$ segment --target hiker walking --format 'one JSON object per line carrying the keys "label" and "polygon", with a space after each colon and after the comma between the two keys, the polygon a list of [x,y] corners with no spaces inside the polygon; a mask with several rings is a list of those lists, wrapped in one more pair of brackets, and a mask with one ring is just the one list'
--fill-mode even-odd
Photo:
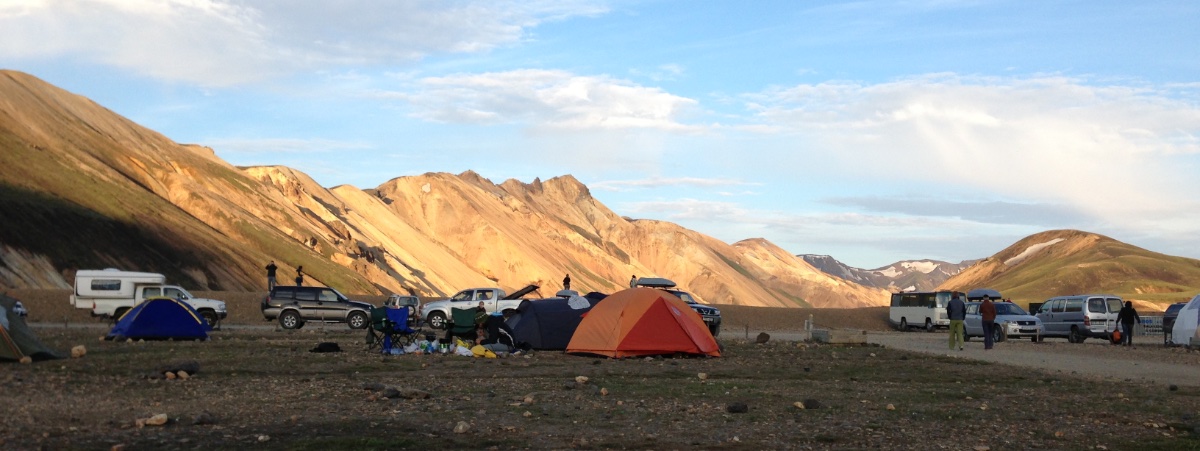
{"label": "hiker walking", "polygon": [[632,275],[629,283],[629,287],[632,288],[636,288],[637,279],[637,275]]}
{"label": "hiker walking", "polygon": [[304,278],[303,267],[298,265],[297,270],[297,275],[294,280],[295,280],[295,285],[298,286],[302,286],[303,284]]}
{"label": "hiker walking", "polygon": [[994,336],[995,320],[997,313],[994,303],[991,301],[989,296],[985,295],[979,309],[981,315],[984,338],[984,349],[989,350],[993,348],[994,342]]}
{"label": "hiker walking", "polygon": [[964,336],[965,304],[955,292],[946,307],[948,319],[950,320],[949,349],[953,350],[956,346],[961,351],[964,346]]}
{"label": "hiker walking", "polygon": [[564,277],[563,282],[563,289],[566,290],[570,290],[570,285],[571,281],[569,273]]}
{"label": "hiker walking", "polygon": [[1122,328],[1121,344],[1125,346],[1132,346],[1132,340],[1134,325],[1140,321],[1140,317],[1134,308],[1131,301],[1126,301],[1125,305],[1120,311],[1117,319]]}
{"label": "hiker walking", "polygon": [[277,281],[276,277],[277,273],[277,267],[273,259],[265,268],[267,272],[267,277],[268,289],[269,291],[273,290],[276,285]]}

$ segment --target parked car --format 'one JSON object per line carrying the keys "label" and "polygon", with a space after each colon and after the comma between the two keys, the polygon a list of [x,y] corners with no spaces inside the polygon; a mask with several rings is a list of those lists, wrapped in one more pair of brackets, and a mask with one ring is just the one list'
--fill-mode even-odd
{"label": "parked car", "polygon": [[22,303],[21,301],[16,301],[13,307],[13,312],[17,314],[19,317],[24,318],[28,316],[28,311]]}
{"label": "parked car", "polygon": [[1054,297],[1044,302],[1035,316],[1043,322],[1046,337],[1066,337],[1070,343],[1082,343],[1086,338],[1095,337],[1110,338],[1116,324],[1117,317],[1124,302],[1119,296],[1103,294],[1091,294]]}
{"label": "parked car", "polygon": [[299,329],[308,321],[315,321],[333,323],[346,323],[351,329],[362,329],[369,325],[370,311],[374,306],[369,303],[351,300],[333,288],[302,286],[277,286],[262,300],[261,309],[266,321],[277,320],[284,329]]}
{"label": "parked car", "polygon": [[[1037,317],[1030,315],[1019,306],[1010,302],[994,302],[997,314],[995,321],[996,326],[993,330],[994,335],[993,339],[998,342],[1011,338],[1029,338],[1035,342],[1040,341],[1044,333],[1044,327],[1041,321]],[[983,337],[982,317],[979,310],[981,303],[977,302],[968,302],[966,306],[966,316],[964,322],[965,340],[969,341],[973,337]]]}
{"label": "parked car", "polygon": [[515,311],[522,301],[524,296],[539,289],[538,285],[530,285],[511,294],[506,294],[504,290],[497,288],[470,288],[462,290],[448,299],[430,302],[420,307],[420,317],[431,327],[437,329],[444,329],[448,321],[452,316],[451,308],[466,309],[472,309],[477,307],[479,303],[483,303],[486,310],[490,313],[509,311]]}
{"label": "parked car", "polygon": [[1170,345],[1174,343],[1172,336],[1172,330],[1180,311],[1188,304],[1186,302],[1170,304],[1164,312],[1162,321],[1164,336],[1164,345]]}
{"label": "parked car", "polygon": [[698,303],[691,294],[685,291],[675,289],[676,284],[668,279],[660,278],[640,278],[636,283],[637,286],[655,288],[661,289],[679,298],[700,315],[714,338],[719,335],[722,318],[720,310],[715,307]]}
{"label": "parked car", "polygon": [[410,326],[416,326],[420,324],[420,302],[418,296],[391,294],[385,301],[383,306],[391,308],[406,308],[409,310],[408,315],[408,322]]}

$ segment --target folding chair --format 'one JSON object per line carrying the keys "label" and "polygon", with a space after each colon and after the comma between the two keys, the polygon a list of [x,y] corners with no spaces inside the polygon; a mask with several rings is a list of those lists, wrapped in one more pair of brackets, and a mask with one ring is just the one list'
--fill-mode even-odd
{"label": "folding chair", "polygon": [[398,308],[378,307],[371,310],[371,323],[367,330],[366,342],[368,351],[377,348],[385,351],[394,346],[406,346],[416,341],[418,331],[411,328],[408,324],[408,316],[409,310],[405,308]]}
{"label": "folding chair", "polygon": [[473,342],[477,339],[475,318],[476,314],[476,309],[472,308],[464,309],[452,308],[450,322],[446,327],[446,341],[449,342],[452,338],[457,337]]}

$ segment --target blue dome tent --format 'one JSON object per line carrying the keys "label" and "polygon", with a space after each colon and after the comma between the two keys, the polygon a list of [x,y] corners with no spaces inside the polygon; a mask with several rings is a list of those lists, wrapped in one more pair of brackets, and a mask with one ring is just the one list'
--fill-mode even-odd
{"label": "blue dome tent", "polygon": [[209,327],[204,319],[189,305],[179,300],[170,298],[151,298],[134,307],[121,317],[106,338],[110,340],[131,339],[163,340],[167,339],[182,340],[207,340]]}

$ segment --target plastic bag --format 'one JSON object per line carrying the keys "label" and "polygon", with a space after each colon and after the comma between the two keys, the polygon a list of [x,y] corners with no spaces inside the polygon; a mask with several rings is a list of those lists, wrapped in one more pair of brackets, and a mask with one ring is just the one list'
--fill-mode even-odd
{"label": "plastic bag", "polygon": [[462,356],[466,356],[471,357],[475,355],[469,348],[462,346],[457,346],[455,349],[455,353]]}

